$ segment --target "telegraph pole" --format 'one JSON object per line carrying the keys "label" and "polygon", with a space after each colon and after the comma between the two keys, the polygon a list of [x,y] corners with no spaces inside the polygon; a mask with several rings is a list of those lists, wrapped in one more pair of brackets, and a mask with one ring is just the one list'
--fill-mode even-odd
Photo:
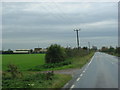
{"label": "telegraph pole", "polygon": [[39,49],[39,45],[38,43],[38,47]]}
{"label": "telegraph pole", "polygon": [[73,31],[76,31],[77,37],[77,44],[79,50],[79,38],[78,31],[80,31],[80,29],[76,29]]}
{"label": "telegraph pole", "polygon": [[90,53],[90,42],[88,42],[89,50]]}

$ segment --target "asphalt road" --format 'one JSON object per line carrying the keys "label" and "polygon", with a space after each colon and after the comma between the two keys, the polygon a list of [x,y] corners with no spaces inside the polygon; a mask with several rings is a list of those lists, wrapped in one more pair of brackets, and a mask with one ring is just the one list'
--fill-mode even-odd
{"label": "asphalt road", "polygon": [[118,88],[118,58],[114,56],[110,55],[104,53],[96,52],[94,56],[92,57],[91,61],[87,64],[78,72],[77,73],[70,82],[67,83],[64,88],[72,88],[70,89],[75,88]]}

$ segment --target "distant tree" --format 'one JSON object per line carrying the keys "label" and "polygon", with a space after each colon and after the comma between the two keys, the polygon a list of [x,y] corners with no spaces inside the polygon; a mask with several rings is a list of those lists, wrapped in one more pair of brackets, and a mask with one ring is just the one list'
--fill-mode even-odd
{"label": "distant tree", "polygon": [[33,50],[31,48],[29,53],[33,53]]}
{"label": "distant tree", "polygon": [[8,49],[8,51],[13,51],[10,49]]}
{"label": "distant tree", "polygon": [[108,52],[109,48],[108,50],[108,47],[103,46],[101,49],[102,52]]}
{"label": "distant tree", "polygon": [[110,46],[108,52],[110,54],[114,54],[115,52],[115,51],[114,47]]}
{"label": "distant tree", "polygon": [[115,51],[116,55],[117,53],[119,57],[120,55],[120,47],[116,47]]}
{"label": "distant tree", "polygon": [[114,47],[110,46],[109,51],[110,52],[115,52],[115,51]]}
{"label": "distant tree", "polygon": [[10,49],[6,50],[8,51],[2,51],[2,54],[13,54],[13,51]]}
{"label": "distant tree", "polygon": [[83,50],[88,50],[88,48],[87,47],[83,47]]}
{"label": "distant tree", "polygon": [[65,49],[59,45],[55,44],[54,44],[50,46],[47,50],[45,58],[46,63],[58,63],[64,61],[66,56]]}

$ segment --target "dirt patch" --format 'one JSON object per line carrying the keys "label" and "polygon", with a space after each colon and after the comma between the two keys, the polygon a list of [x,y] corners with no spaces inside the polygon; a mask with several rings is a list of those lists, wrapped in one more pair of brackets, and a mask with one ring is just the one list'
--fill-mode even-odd
{"label": "dirt patch", "polygon": [[[53,72],[56,74],[68,74],[73,75],[81,69],[65,69],[63,70],[57,70]],[[48,71],[43,71],[43,73],[46,73],[50,71]]]}

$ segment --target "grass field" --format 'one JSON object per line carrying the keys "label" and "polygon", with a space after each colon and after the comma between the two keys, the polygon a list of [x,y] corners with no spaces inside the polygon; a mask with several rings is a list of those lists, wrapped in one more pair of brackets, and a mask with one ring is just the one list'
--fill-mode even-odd
{"label": "grass field", "polygon": [[[32,69],[36,67],[37,66],[39,66],[45,64],[45,54],[11,54],[7,55],[2,55],[2,69],[3,71],[7,70],[7,65],[10,64],[15,64],[18,68],[19,69],[21,70],[19,71],[29,71],[27,70]],[[91,54],[81,57],[80,56],[71,58],[68,59],[72,62],[72,64],[59,67],[53,68],[47,68],[49,69],[45,68],[37,68],[37,70],[43,71],[54,70],[58,70],[70,68],[80,68],[90,60],[90,59],[94,54],[94,52],[91,53]],[[35,69],[34,71],[36,71]]]}
{"label": "grass field", "polygon": [[[57,74],[54,75],[52,80],[47,80],[44,78],[42,78],[47,76],[43,75],[41,76],[38,72],[34,71],[27,71],[31,68],[34,68],[35,66],[40,65],[40,66],[44,64],[45,64],[45,54],[9,54],[7,55],[2,55],[2,69],[4,72],[3,84],[3,88],[60,88],[62,87],[72,78],[71,75]],[[71,64],[58,67],[52,68],[42,68],[44,69],[39,68],[40,70],[38,71],[54,70],[58,70],[72,68],[80,68],[87,63],[94,54],[94,52],[91,52],[91,53],[85,56],[79,56],[71,58],[66,58],[73,63],[71,63]],[[22,72],[23,76],[21,77],[20,77],[13,79],[10,74],[10,72],[6,72],[7,68],[8,63],[9,64],[13,64],[16,65],[21,72]],[[33,86],[30,86],[31,85]]]}
{"label": "grass field", "polygon": [[41,65],[45,63],[44,56],[45,58],[45,54],[9,54],[7,55],[2,55],[2,68],[3,72],[5,70],[7,70],[7,65],[10,64],[15,64],[17,67],[18,65],[18,67],[21,71],[25,71],[28,70],[28,69],[33,67],[37,65]]}

